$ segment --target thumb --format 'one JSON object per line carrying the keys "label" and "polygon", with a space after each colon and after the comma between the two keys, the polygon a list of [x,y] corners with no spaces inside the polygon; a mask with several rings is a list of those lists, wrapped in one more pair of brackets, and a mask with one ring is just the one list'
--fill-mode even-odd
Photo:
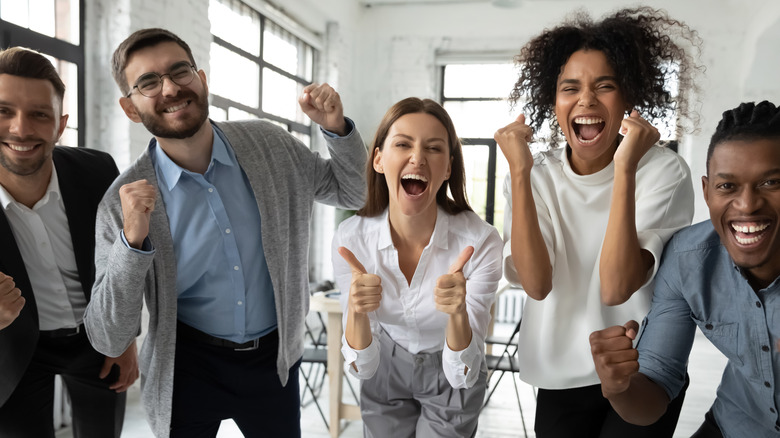
{"label": "thumb", "polygon": [[632,320],[630,320],[623,326],[626,330],[626,336],[633,340],[635,339],[639,329],[639,325],[636,321]]}
{"label": "thumb", "polygon": [[520,114],[515,120],[521,124],[525,124],[525,116],[524,114]]}
{"label": "thumb", "polygon": [[367,274],[366,270],[362,264],[355,256],[350,250],[345,247],[339,247],[338,252],[341,256],[348,264],[352,268],[353,272],[361,273],[362,274]]}
{"label": "thumb", "polygon": [[106,358],[99,374],[99,378],[102,379],[109,375],[112,365],[112,363]]}
{"label": "thumb", "polygon": [[474,246],[468,246],[462,251],[454,263],[449,268],[448,274],[453,274],[458,272],[462,272],[463,268],[472,256],[474,252]]}

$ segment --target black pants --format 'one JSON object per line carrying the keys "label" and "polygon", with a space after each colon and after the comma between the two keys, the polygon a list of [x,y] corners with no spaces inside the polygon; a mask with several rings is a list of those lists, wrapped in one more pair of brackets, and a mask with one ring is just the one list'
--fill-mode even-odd
{"label": "black pants", "polygon": [[609,438],[659,438],[672,437],[679,417],[688,383],[688,378],[686,374],[686,383],[678,396],[668,406],[665,414],[655,423],[649,426],[638,426],[625,422],[612,408],[608,400],[603,397],[600,385],[561,390],[538,389],[535,429],[538,438],[568,438],[572,437]]}
{"label": "black pants", "polygon": [[712,412],[711,408],[705,415],[705,419],[703,423],[700,427],[690,438],[724,438],[717,423]]}
{"label": "black pants", "polygon": [[0,437],[7,438],[54,438],[53,415],[54,375],[61,375],[70,397],[72,412],[74,438],[103,438],[120,436],[124,418],[126,393],[117,393],[108,387],[118,378],[118,367],[114,369],[108,377],[102,380],[98,377],[106,357],[93,350],[84,332],[72,336],[57,338],[41,338],[28,369],[7,402],[0,409]]}
{"label": "black pants", "polygon": [[181,336],[177,336],[174,377],[171,438],[214,438],[223,419],[233,419],[245,437],[300,437],[299,360],[290,370],[287,385],[282,387],[278,376],[276,362],[278,346],[278,333],[272,332],[268,336],[268,342],[261,343],[258,349],[250,351],[235,351],[229,348],[210,345]]}

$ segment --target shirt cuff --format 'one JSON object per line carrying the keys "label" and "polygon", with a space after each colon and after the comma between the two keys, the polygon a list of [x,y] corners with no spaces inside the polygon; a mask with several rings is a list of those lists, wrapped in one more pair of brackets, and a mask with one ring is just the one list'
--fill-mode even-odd
{"label": "shirt cuff", "polygon": [[344,117],[345,122],[346,126],[346,131],[345,135],[341,136],[330,131],[323,129],[325,128],[320,127],[320,131],[325,135],[332,138],[348,138],[354,133],[355,129],[355,125],[353,121],[348,117]]}
{"label": "shirt cuff", "polygon": [[[341,351],[345,361],[344,367],[347,372],[358,379],[367,379],[373,377],[378,366],[379,360],[379,346],[376,337],[372,337],[371,344],[364,349],[360,350],[356,350],[350,347],[346,340],[345,335],[342,335],[342,346]],[[351,366],[354,362],[355,367]]]}
{"label": "shirt cuff", "polygon": [[458,389],[472,387],[476,382],[479,376],[482,354],[473,334],[472,339],[468,347],[460,351],[454,351],[450,349],[445,340],[442,356],[443,368],[445,375],[453,388]]}
{"label": "shirt cuff", "polygon": [[130,246],[127,240],[123,230],[120,233],[121,239],[125,246],[132,251],[141,254],[151,254],[155,252],[155,250],[151,243],[151,241],[148,236],[143,241],[141,249],[137,249]]}

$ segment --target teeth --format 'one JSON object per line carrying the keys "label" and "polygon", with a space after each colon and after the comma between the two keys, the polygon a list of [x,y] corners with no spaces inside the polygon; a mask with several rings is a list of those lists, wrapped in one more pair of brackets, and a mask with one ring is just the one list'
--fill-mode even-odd
{"label": "teeth", "polygon": [[604,121],[602,118],[598,117],[578,117],[574,119],[575,123],[584,125],[595,124],[603,123]]}
{"label": "teeth", "polygon": [[170,107],[165,109],[164,112],[168,113],[172,113],[181,109],[187,106],[187,102],[185,102],[181,104],[176,106]]}
{"label": "teeth", "polygon": [[751,226],[745,225],[743,226],[735,224],[732,224],[732,227],[735,231],[743,233],[753,233],[762,231],[766,229],[769,225],[768,223],[757,225],[749,225]]}
{"label": "teeth", "polygon": [[402,179],[410,179],[419,180],[427,183],[428,181],[428,179],[424,176],[416,174],[408,174],[402,176]]}
{"label": "teeth", "polygon": [[759,241],[762,237],[763,236],[757,236],[749,238],[740,238],[739,236],[735,236],[737,241],[741,244],[751,244]]}
{"label": "teeth", "polygon": [[33,150],[35,146],[25,146],[10,144],[8,144],[9,147],[15,151],[23,152],[27,152]]}

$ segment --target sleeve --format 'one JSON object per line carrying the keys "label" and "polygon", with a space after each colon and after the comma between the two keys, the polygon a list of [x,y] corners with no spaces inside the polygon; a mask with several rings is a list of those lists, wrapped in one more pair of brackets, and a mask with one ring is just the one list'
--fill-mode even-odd
{"label": "sleeve", "polygon": [[[654,158],[660,162],[653,167],[654,172],[647,172],[641,180],[643,187],[638,186],[641,181],[637,180],[636,219],[637,234],[640,247],[650,252],[655,260],[653,268],[643,286],[649,284],[654,278],[659,268],[664,246],[676,231],[691,224],[694,212],[694,199],[693,188],[689,168],[677,154],[671,151],[663,151],[673,155],[674,163],[666,164],[661,160]],[[651,185],[648,190],[644,189]]]}
{"label": "sleeve", "polygon": [[85,314],[84,321],[88,337],[93,347],[100,353],[110,357],[119,357],[135,339],[140,330],[144,294],[151,282],[149,274],[154,256],[154,251],[145,253],[131,250],[123,241],[121,236],[122,222],[121,204],[118,195],[118,184],[114,184],[99,205],[96,221],[96,241],[95,256],[96,278]]}
{"label": "sleeve", "polygon": [[697,324],[690,318],[691,310],[683,295],[680,266],[669,244],[656,279],[651,308],[640,329],[637,346],[639,357],[640,372],[662,387],[666,392],[670,400],[676,397],[684,385],[688,359],[694,339]]}
{"label": "sleeve", "polygon": [[[363,350],[356,350],[350,347],[343,334],[341,340],[342,344],[341,351],[345,361],[345,371],[359,379],[367,379],[372,378],[378,368],[380,359],[380,344],[376,342],[379,328],[378,323],[370,316],[371,321],[372,343]],[[351,269],[339,254],[338,249],[342,244],[343,227],[339,227],[332,241],[332,262],[337,285],[340,291],[339,298],[342,310],[342,329],[346,329],[348,303],[352,276]],[[352,248],[346,246],[360,258],[358,248]],[[351,366],[354,362],[355,367]]]}
{"label": "sleeve", "polygon": [[317,156],[313,169],[313,179],[315,186],[315,199],[320,202],[342,208],[355,209],[360,208],[365,201],[366,192],[365,171],[367,156],[366,148],[358,131],[354,127],[354,123],[347,119],[353,128],[345,137],[334,137],[323,134],[332,158],[328,159]]}
{"label": "sleeve", "polygon": [[480,245],[475,246],[475,252],[470,260],[464,268],[464,272],[467,276],[466,287],[466,301],[470,324],[472,331],[472,338],[468,347],[461,351],[455,352],[450,350],[445,340],[442,356],[443,370],[452,387],[458,389],[472,387],[477,381],[485,355],[485,339],[487,335],[487,328],[491,318],[490,309],[494,302],[498,284],[502,276],[502,264],[501,259],[502,241],[496,229],[486,225],[489,229]]}
{"label": "sleeve", "polygon": [[[503,191],[505,199],[503,245],[503,264],[504,274],[507,280],[515,286],[521,287],[520,277],[516,270],[512,259],[511,240],[512,216],[512,205],[511,182],[510,176],[508,173],[505,178]],[[546,244],[551,266],[555,267],[555,236],[552,218],[549,210],[542,196],[537,189],[537,183],[535,178],[532,179],[533,184],[532,189],[539,226]]]}

